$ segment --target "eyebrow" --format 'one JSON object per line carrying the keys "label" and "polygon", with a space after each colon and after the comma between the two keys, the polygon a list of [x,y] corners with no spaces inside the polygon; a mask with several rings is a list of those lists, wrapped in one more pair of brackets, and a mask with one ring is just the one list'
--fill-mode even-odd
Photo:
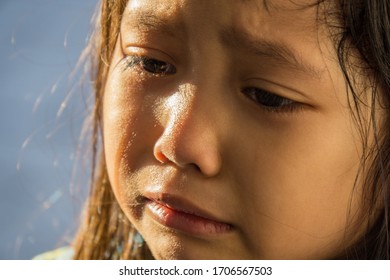
{"label": "eyebrow", "polygon": [[264,38],[255,38],[247,33],[242,31],[239,31],[235,28],[224,28],[221,37],[223,43],[234,48],[241,49],[254,54],[258,56],[270,59],[282,64],[289,66],[294,69],[298,70],[318,78],[320,78],[323,71],[313,65],[308,63],[287,44],[275,41],[271,41]]}
{"label": "eyebrow", "polygon": [[143,12],[131,13],[128,16],[129,20],[125,20],[125,26],[134,26],[142,32],[145,31],[157,31],[162,34],[172,37],[177,37],[184,38],[185,32],[184,23],[180,20],[175,21],[173,22],[167,21],[163,18],[156,15],[154,11],[146,10],[141,11]]}
{"label": "eyebrow", "polygon": [[[278,63],[288,66],[294,69],[310,75],[318,79],[322,76],[323,70],[318,68],[304,60],[292,47],[284,43],[268,40],[264,38],[257,38],[245,32],[234,27],[226,27],[221,29],[220,38],[222,43],[227,46],[237,49],[245,51],[264,58],[273,60]],[[140,12],[129,14],[129,19],[124,22],[128,26],[134,26],[142,32],[145,31],[157,31],[161,34],[179,39],[185,40],[186,32],[184,22],[180,19],[172,22],[156,15],[154,11],[148,10],[143,10]]]}

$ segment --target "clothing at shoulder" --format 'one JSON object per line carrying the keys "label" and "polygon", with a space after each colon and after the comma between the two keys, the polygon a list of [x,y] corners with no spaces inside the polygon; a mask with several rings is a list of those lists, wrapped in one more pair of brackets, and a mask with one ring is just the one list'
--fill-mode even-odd
{"label": "clothing at shoulder", "polygon": [[40,254],[34,257],[33,260],[71,260],[73,256],[74,252],[72,247],[68,246],[64,247],[63,247],[50,251]]}

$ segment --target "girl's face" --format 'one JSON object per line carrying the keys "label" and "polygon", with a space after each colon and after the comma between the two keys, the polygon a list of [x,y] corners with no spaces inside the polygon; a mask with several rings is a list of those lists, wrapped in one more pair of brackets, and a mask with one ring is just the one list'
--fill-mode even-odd
{"label": "girl's face", "polygon": [[359,138],[349,109],[345,82],[339,66],[333,42],[318,15],[318,7],[308,7],[312,1],[287,1],[283,0],[253,1],[130,0],[124,13],[114,55],[112,59],[104,96],[104,146],[109,177],[120,206],[145,239],[155,257],[159,259],[317,259],[334,257],[356,239],[358,230],[347,217],[358,217],[360,186],[353,190],[360,154]]}

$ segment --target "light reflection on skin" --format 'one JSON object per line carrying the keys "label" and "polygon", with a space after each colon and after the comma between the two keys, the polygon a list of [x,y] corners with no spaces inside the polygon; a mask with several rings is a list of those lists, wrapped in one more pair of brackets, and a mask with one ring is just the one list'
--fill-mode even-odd
{"label": "light reflection on skin", "polygon": [[[104,145],[109,176],[117,199],[128,217],[144,237],[156,258],[213,259],[293,259],[330,258],[340,253],[355,237],[356,227],[346,227],[348,209],[353,214],[358,211],[359,196],[355,196],[349,205],[360,156],[358,136],[349,112],[345,83],[325,27],[316,27],[316,8],[298,9],[290,2],[275,0],[269,12],[257,1],[201,1],[175,0],[165,1],[149,0],[145,1],[130,1],[125,12],[107,83],[104,100]],[[148,192],[171,196],[188,203],[218,220],[231,225],[233,230],[215,235],[197,235],[175,229],[156,221],[147,210],[144,197]],[[175,72],[162,75],[151,73],[145,62],[126,67],[126,57],[147,57],[175,66]],[[234,29],[251,36],[252,44],[229,43],[221,32]],[[295,57],[284,58],[271,50],[270,46],[285,48]],[[278,95],[279,99],[268,99],[257,88]],[[293,101],[291,106],[274,106],[280,101]],[[150,25],[140,21],[153,15]]]}

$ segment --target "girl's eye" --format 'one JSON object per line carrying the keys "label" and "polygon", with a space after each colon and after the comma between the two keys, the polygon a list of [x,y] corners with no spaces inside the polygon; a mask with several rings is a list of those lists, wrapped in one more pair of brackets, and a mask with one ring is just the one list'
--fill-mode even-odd
{"label": "girl's eye", "polygon": [[143,70],[154,75],[171,75],[176,73],[176,67],[173,65],[169,63],[155,59],[146,57],[129,57],[127,58],[128,62],[128,67],[132,67],[137,65],[143,69],[141,70]]}
{"label": "girl's eye", "polygon": [[249,88],[245,88],[244,87],[243,92],[247,97],[266,108],[272,110],[281,110],[294,107],[297,103],[289,99],[284,98],[266,91],[258,88],[250,87]]}
{"label": "girl's eye", "polygon": [[167,75],[168,74],[175,74],[176,72],[176,68],[171,64],[161,61],[155,59],[147,58],[143,58],[141,62],[141,66],[144,70],[153,74]]}

